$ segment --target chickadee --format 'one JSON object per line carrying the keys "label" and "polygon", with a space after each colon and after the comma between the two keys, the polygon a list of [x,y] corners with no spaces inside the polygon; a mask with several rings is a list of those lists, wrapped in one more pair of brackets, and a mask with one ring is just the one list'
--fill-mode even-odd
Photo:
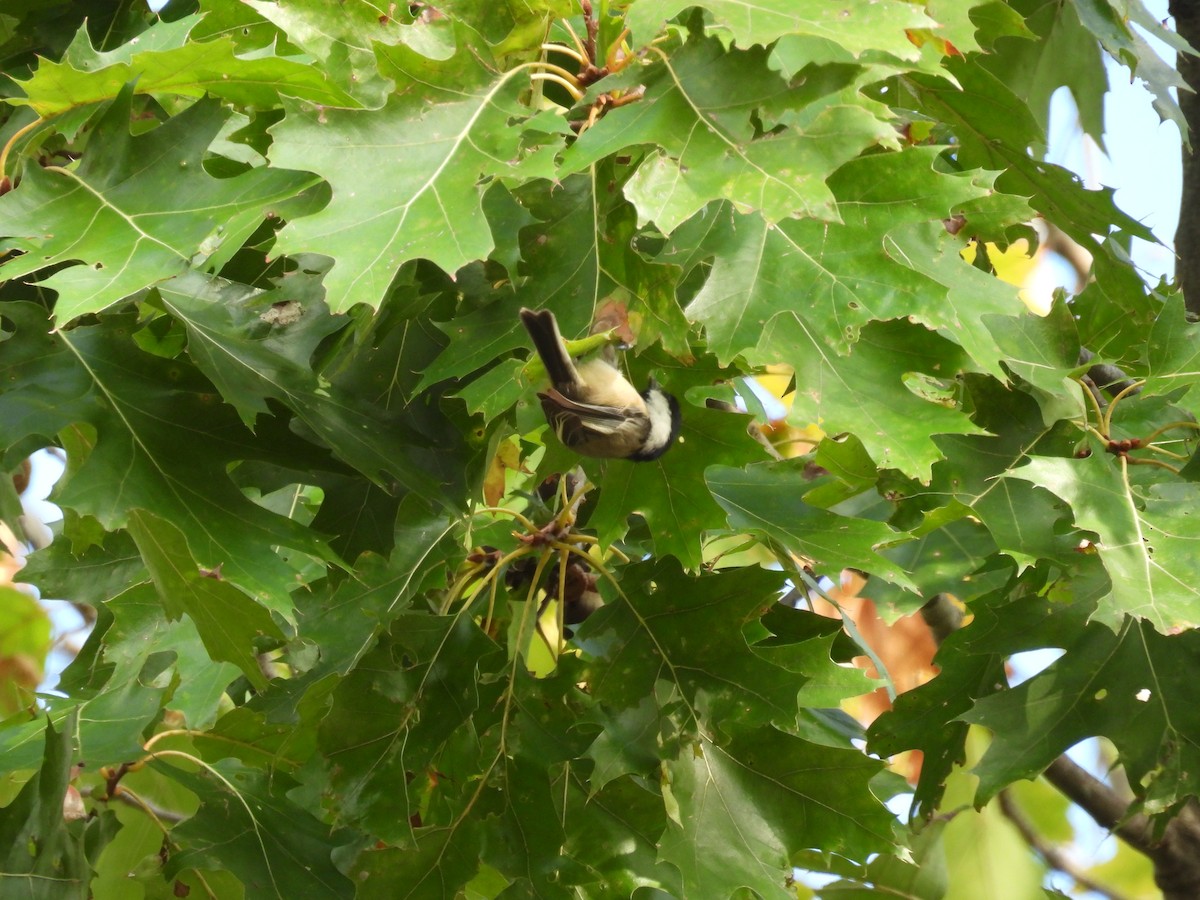
{"label": "chickadee", "polygon": [[553,314],[548,310],[534,311],[522,308],[520,316],[549,375],[552,387],[538,394],[548,423],[567,447],[584,456],[647,461],[656,459],[668,450],[677,437],[681,415],[678,402],[652,379],[644,392],[639,393],[613,364],[598,354],[576,364],[569,354]]}

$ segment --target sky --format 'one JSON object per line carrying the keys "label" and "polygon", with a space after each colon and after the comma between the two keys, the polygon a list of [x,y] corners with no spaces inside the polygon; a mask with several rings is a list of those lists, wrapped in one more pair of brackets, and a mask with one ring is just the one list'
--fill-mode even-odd
{"label": "sky", "polygon": [[[1068,89],[1062,88],[1052,97],[1047,159],[1077,172],[1091,189],[1102,185],[1115,188],[1115,202],[1125,213],[1149,226],[1166,246],[1137,241],[1133,257],[1151,282],[1174,274],[1173,243],[1181,193],[1180,132],[1173,123],[1162,123],[1150,104],[1151,96],[1139,80],[1131,80],[1129,70],[1108,59],[1107,66],[1110,90],[1105,102],[1105,135],[1106,155],[1081,134],[1074,105]],[[1153,16],[1161,21],[1167,18],[1168,0],[1146,0],[1145,5]],[[1175,51],[1147,34],[1146,38],[1170,66],[1174,64]]]}

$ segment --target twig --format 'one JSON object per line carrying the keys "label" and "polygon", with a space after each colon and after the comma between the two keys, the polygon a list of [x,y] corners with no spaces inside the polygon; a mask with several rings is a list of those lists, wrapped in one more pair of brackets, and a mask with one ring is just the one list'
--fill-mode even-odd
{"label": "twig", "polygon": [[1129,900],[1128,896],[1095,881],[1070,858],[1061,848],[1040,835],[1006,789],[1000,792],[998,797],[1000,809],[1004,816],[1009,819],[1032,849],[1052,868],[1062,872],[1071,878],[1082,888],[1113,900]]}
{"label": "twig", "polygon": [[116,801],[147,813],[153,818],[163,823],[178,824],[188,817],[178,812],[169,811],[155,805],[122,786],[118,786],[114,793],[106,794],[102,789],[92,788],[86,788],[79,793],[97,800],[108,802]]}

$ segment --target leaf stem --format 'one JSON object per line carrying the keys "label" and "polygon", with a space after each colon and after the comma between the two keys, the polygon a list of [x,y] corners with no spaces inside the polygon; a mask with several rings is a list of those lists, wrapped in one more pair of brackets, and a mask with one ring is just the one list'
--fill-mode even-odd
{"label": "leaf stem", "polygon": [[[161,740],[173,737],[198,737],[210,741],[226,743],[237,747],[250,748],[249,744],[212,732],[193,729],[169,729],[156,733],[143,743],[143,751],[148,752],[152,746]],[[297,769],[301,764],[293,760],[277,757],[273,759]]]}
{"label": "leaf stem", "polygon": [[613,42],[609,46],[606,56],[605,63],[607,68],[611,71],[618,71],[624,67],[625,62],[629,57],[623,53],[623,46],[630,33],[630,29],[626,26]]}
{"label": "leaf stem", "polygon": [[6,172],[7,160],[11,150],[19,139],[33,130],[45,121],[43,118],[39,117],[33,121],[18,129],[13,133],[0,151],[0,178],[3,178]]}
{"label": "leaf stem", "polygon": [[559,84],[567,90],[575,101],[581,100],[584,96],[582,91],[569,81],[552,72],[536,72],[530,75],[530,79],[534,81],[551,81]]}
{"label": "leaf stem", "polygon": [[1179,461],[1185,461],[1189,459],[1189,456],[1172,451],[1158,444],[1148,444],[1143,447],[1150,451],[1155,452]]}
{"label": "leaf stem", "polygon": [[531,63],[531,65],[557,75],[562,79],[562,83],[569,83],[576,91],[580,91],[580,85],[575,75],[562,67],[550,62],[541,60]]}
{"label": "leaf stem", "polygon": [[844,628],[849,636],[871,661],[883,682],[890,701],[894,702],[897,695],[894,683],[883,661],[864,638],[851,617],[840,603],[831,597],[809,573],[793,564],[792,568],[800,577],[807,587],[835,607],[841,616]]}
{"label": "leaf stem", "polygon": [[568,20],[562,18],[561,23],[569,34],[578,52],[582,65],[589,65],[592,61],[583,42],[573,28]]}
{"label": "leaf stem", "polygon": [[1161,460],[1140,458],[1127,457],[1126,461],[1131,464],[1138,465],[1146,465],[1159,467],[1167,470],[1178,476],[1181,470]]}
{"label": "leaf stem", "polygon": [[[1084,381],[1080,379],[1076,379],[1083,393],[1090,402],[1091,407],[1095,412],[1098,425],[1103,426],[1104,420],[1104,413],[1096,396]],[[1085,425],[1090,431],[1090,423],[1085,421]]]}
{"label": "leaf stem", "polygon": [[505,507],[496,507],[486,506],[477,508],[470,514],[473,516],[483,513],[504,514],[511,516],[530,532],[535,532],[538,530],[531,520],[519,512]]}
{"label": "leaf stem", "polygon": [[540,45],[540,49],[545,51],[559,53],[575,59],[581,66],[586,66],[587,60],[574,48],[561,43],[545,42]]}
{"label": "leaf stem", "polygon": [[1109,404],[1104,416],[1103,423],[1103,432],[1107,435],[1111,435],[1112,418],[1119,403],[1127,396],[1141,388],[1145,384],[1145,380],[1132,382],[1115,395]]}
{"label": "leaf stem", "polygon": [[1178,428],[1189,428],[1195,430],[1200,431],[1200,423],[1185,420],[1173,422],[1159,427],[1142,440],[1143,445],[1151,444],[1157,437],[1166,432]]}

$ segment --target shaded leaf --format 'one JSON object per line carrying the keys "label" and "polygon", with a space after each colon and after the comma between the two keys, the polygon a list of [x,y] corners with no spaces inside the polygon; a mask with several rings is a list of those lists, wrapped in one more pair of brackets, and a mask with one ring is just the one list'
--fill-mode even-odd
{"label": "shaded leaf", "polygon": [[425,442],[392,416],[325,382],[314,372],[309,358],[320,340],[344,326],[313,303],[302,307],[296,324],[278,324],[267,313],[290,294],[286,288],[266,294],[233,283],[188,272],[158,287],[166,308],[188,327],[190,354],[200,368],[239,411],[246,424],[253,427],[255,415],[268,412],[267,398],[284,402],[325,445],[378,484],[391,475],[408,489],[430,496],[439,496],[425,469],[413,457]]}
{"label": "shaded leaf", "polygon": [[681,757],[666,764],[664,773],[679,809],[679,820],[669,821],[660,845],[661,857],[680,868],[686,892],[706,891],[726,896],[746,886],[765,898],[795,896],[790,884],[792,854],[809,847],[852,855],[888,850],[892,845],[891,816],[868,788],[868,781],[880,765],[852,750],[837,751],[815,745],[765,727],[740,736],[728,747],[704,742],[685,748]]}
{"label": "shaded leaf", "polygon": [[288,458],[293,452],[275,436],[264,440],[265,428],[256,440],[216,398],[209,383],[185,361],[164,359],[141,351],[132,341],[133,316],[106,317],[101,323],[48,334],[45,312],[34,305],[6,303],[3,315],[15,324],[23,340],[0,363],[1,384],[19,384],[21,389],[0,393],[0,414],[6,421],[9,442],[37,434],[44,443],[65,428],[88,425],[95,439],[57,501],[100,520],[109,529],[125,526],[133,509],[142,508],[180,528],[197,563],[254,592],[264,594],[274,608],[287,609],[287,593],[294,585],[294,571],[274,551],[278,544],[328,558],[319,540],[299,523],[271,513],[248,500],[229,480],[228,468],[234,461],[265,456]]}
{"label": "shaded leaf", "polygon": [[283,639],[283,635],[266,610],[215,573],[201,573],[191,556],[182,533],[169,522],[142,510],[134,510],[130,516],[129,530],[138,546],[170,619],[176,619],[186,613],[191,619],[213,660],[233,662],[258,689],[265,689],[266,681],[253,648],[254,641],[261,638]]}
{"label": "shaded leaf", "polygon": [[856,568],[915,591],[906,573],[878,553],[879,547],[903,541],[904,537],[882,523],[840,515],[805,504],[802,498],[811,486],[802,469],[795,466],[749,466],[742,470],[714,466],[704,473],[708,486],[728,515],[730,526],[736,529],[762,532],[786,546],[791,552],[813,560],[815,566],[834,577],[843,568]]}
{"label": "shaded leaf", "polygon": [[7,896],[44,900],[64,898],[86,898],[96,857],[113,835],[115,823],[110,811],[93,820],[64,821],[64,799],[70,790],[77,718],[72,714],[62,721],[58,730],[49,722],[44,723],[45,748],[39,773],[27,782],[13,801],[0,810],[0,847],[6,847],[0,860],[0,890]]}
{"label": "shaded leaf", "polygon": [[1118,634],[1099,624],[1090,624],[1068,648],[1066,655],[1033,678],[1012,689],[983,700],[961,718],[989,727],[996,737],[975,771],[980,776],[980,803],[1011,781],[1036,775],[1058,755],[1087,736],[1104,735],[1115,743],[1131,779],[1144,789],[1148,813],[1162,812],[1200,790],[1196,774],[1200,758],[1199,727],[1195,705],[1185,701],[1200,654],[1200,641],[1193,630],[1167,636],[1157,633],[1150,622],[1128,619]]}
{"label": "shaded leaf", "polygon": [[469,822],[460,827],[441,827],[425,829],[417,835],[414,847],[370,849],[364,852],[356,859],[354,868],[357,887],[354,896],[363,900],[438,900],[455,894],[472,876],[478,868],[481,843],[479,828]]}
{"label": "shaded leaf", "polygon": [[628,600],[608,604],[590,618],[576,640],[589,655],[587,675],[593,697],[618,710],[636,706],[662,682],[678,691],[685,704],[687,730],[695,725],[724,730],[742,728],[742,722],[772,721],[787,725],[796,721],[797,692],[806,679],[756,654],[740,635],[743,624],[757,618],[776,601],[783,580],[781,574],[748,569],[688,578],[676,562],[666,559],[625,569],[621,587]]}
{"label": "shaded leaf", "polygon": [[234,761],[225,761],[194,774],[156,759],[151,765],[199,796],[202,804],[196,814],[172,830],[187,848],[170,856],[164,869],[169,878],[189,868],[220,868],[234,872],[249,893],[263,897],[290,898],[300,896],[319,898],[353,898],[354,884],[333,865],[332,854],[353,837],[350,833],[334,831],[286,797],[292,780],[277,772],[270,776]]}

